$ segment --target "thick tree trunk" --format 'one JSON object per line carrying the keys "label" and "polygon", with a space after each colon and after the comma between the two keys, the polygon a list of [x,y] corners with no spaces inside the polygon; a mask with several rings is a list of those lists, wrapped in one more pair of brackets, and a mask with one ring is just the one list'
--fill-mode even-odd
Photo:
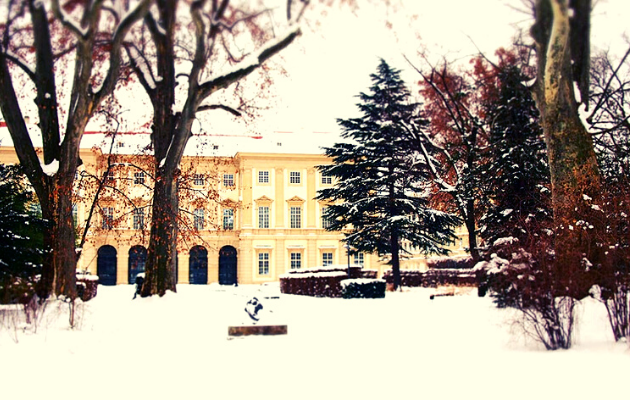
{"label": "thick tree trunk", "polygon": [[39,297],[46,298],[52,294],[64,296],[71,299],[75,299],[77,295],[76,288],[76,266],[77,260],[75,252],[75,231],[72,216],[72,185],[59,185],[59,180],[56,176],[50,187],[50,194],[40,201],[43,217],[47,221],[44,233],[44,244],[46,252],[44,258],[42,272],[37,291]]}
{"label": "thick tree trunk", "polygon": [[[577,275],[583,257],[595,263],[599,250],[594,242],[601,227],[598,223],[599,218],[591,207],[585,206],[585,198],[598,199],[600,192],[600,176],[592,139],[579,118],[574,82],[575,78],[574,68],[588,66],[588,53],[571,54],[571,40],[578,36],[572,29],[569,9],[566,0],[537,0],[537,21],[531,31],[537,43],[538,63],[538,78],[534,96],[541,115],[544,134],[547,147],[552,189],[552,201],[556,231],[555,243],[556,267],[559,272],[560,285],[559,294],[570,294],[578,297],[584,294]],[[578,1],[586,6],[574,10],[574,19],[588,22],[589,1]]]}
{"label": "thick tree trunk", "polygon": [[162,296],[168,291],[176,292],[176,266],[178,227],[178,199],[177,176],[173,171],[167,171],[163,168],[158,168],[156,175],[152,213],[149,245],[147,255],[148,256],[145,268],[145,279],[141,293],[143,297],[158,295]]}
{"label": "thick tree trunk", "polygon": [[477,240],[477,229],[475,219],[475,199],[470,199],[466,201],[466,214],[465,225],[467,229],[469,242],[469,252],[471,256],[475,262],[480,260],[480,257]]}

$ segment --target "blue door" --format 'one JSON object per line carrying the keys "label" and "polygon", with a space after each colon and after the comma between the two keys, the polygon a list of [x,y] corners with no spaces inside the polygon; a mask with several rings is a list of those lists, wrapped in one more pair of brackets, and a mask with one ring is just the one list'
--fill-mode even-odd
{"label": "blue door", "polygon": [[97,274],[99,278],[99,283],[103,285],[116,285],[117,265],[117,253],[115,247],[108,245],[100,247],[97,253]]}
{"label": "blue door", "polygon": [[129,284],[135,284],[135,279],[137,274],[145,272],[145,267],[147,256],[147,250],[142,246],[137,245],[130,248],[129,252],[128,263],[128,278]]}
{"label": "blue door", "polygon": [[225,246],[220,249],[219,254],[219,283],[223,285],[233,285],[237,284],[237,253],[235,248],[231,246]]}
{"label": "blue door", "polygon": [[194,246],[189,253],[189,280],[190,284],[208,284],[208,253],[206,249],[202,246]]}

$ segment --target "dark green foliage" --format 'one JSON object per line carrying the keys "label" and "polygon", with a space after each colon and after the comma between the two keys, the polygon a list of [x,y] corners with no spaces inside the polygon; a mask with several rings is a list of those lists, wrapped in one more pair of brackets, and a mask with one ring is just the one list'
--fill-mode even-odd
{"label": "dark green foliage", "polygon": [[25,178],[18,166],[9,166],[0,164],[0,303],[17,302],[21,296],[32,291],[36,277],[41,271],[43,256],[43,222],[34,205],[38,204],[32,192],[27,190]]}
{"label": "dark green foliage", "polygon": [[445,246],[454,240],[453,229],[460,221],[452,215],[428,208],[429,171],[423,157],[416,151],[412,150],[413,132],[424,128],[428,123],[420,111],[419,105],[410,101],[410,95],[399,75],[399,71],[392,69],[383,59],[378,68],[378,73],[371,75],[373,83],[368,94],[362,92],[359,96],[361,102],[357,105],[362,114],[359,118],[337,120],[343,130],[342,137],[348,141],[325,149],[326,154],[333,159],[333,165],[319,167],[324,174],[337,178],[337,186],[320,191],[316,199],[331,202],[324,215],[330,222],[329,231],[348,230],[345,241],[358,252],[376,252],[391,255],[393,270],[399,269],[399,252],[406,252],[400,244],[404,240],[425,253],[446,254]]}
{"label": "dark green foliage", "polygon": [[347,281],[342,281],[341,285],[342,291],[341,295],[344,299],[359,298],[367,298],[372,299],[385,297],[386,287],[386,283],[384,280],[376,279],[355,279]]}
{"label": "dark green foliage", "polygon": [[539,121],[539,114],[530,91],[523,83],[527,79],[516,65],[506,65],[498,75],[500,88],[498,99],[488,105],[488,120],[491,127],[490,136],[489,159],[483,168],[483,184],[488,202],[488,208],[480,223],[482,227],[481,235],[490,246],[496,239],[504,237],[522,238],[530,234],[531,226],[534,221],[538,227],[543,221],[551,219],[551,211],[549,181],[549,171],[546,161],[546,149]]}

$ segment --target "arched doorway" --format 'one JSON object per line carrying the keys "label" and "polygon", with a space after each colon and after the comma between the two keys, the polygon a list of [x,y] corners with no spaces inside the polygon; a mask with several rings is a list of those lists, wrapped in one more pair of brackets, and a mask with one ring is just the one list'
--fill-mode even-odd
{"label": "arched doorway", "polygon": [[128,276],[129,284],[134,284],[135,282],[136,275],[145,271],[145,267],[147,256],[147,252],[146,248],[142,246],[137,245],[130,248],[129,252],[128,263]]}
{"label": "arched doorway", "polygon": [[195,246],[190,249],[189,256],[189,280],[190,284],[208,284],[208,251],[202,246]]}
{"label": "arched doorway", "polygon": [[117,251],[112,245],[104,245],[97,250],[97,274],[99,278],[99,283],[103,285],[116,285],[117,265]]}
{"label": "arched doorway", "polygon": [[236,249],[232,246],[225,246],[220,249],[219,254],[219,283],[223,285],[232,285],[237,284],[237,254]]}

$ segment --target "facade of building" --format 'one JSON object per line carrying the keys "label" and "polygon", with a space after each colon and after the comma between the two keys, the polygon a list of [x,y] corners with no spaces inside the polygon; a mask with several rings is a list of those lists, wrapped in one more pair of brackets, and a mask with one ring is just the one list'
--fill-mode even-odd
{"label": "facade of building", "polygon": [[[372,254],[348,254],[341,241],[343,233],[325,231],[327,221],[322,217],[327,203],[314,200],[318,190],[334,185],[332,177],[323,175],[316,166],[331,163],[327,156],[315,154],[237,152],[234,156],[186,156],[182,162],[180,178],[180,237],[178,241],[177,282],[183,284],[256,284],[278,281],[279,276],[293,269],[335,264],[360,263],[367,269],[377,270],[379,276],[389,267]],[[149,156],[104,154],[97,148],[81,150],[82,164],[77,174],[76,195],[74,214],[79,238],[92,214],[78,269],[100,276],[100,284],[128,284],[134,282],[136,274],[144,270],[148,244],[151,207],[152,181]],[[402,269],[426,269],[426,259],[418,253],[402,262]],[[12,147],[0,147],[0,163],[17,163]],[[453,247],[454,253],[463,253],[466,244],[464,231]],[[95,203],[94,199],[100,178],[106,181]]]}

